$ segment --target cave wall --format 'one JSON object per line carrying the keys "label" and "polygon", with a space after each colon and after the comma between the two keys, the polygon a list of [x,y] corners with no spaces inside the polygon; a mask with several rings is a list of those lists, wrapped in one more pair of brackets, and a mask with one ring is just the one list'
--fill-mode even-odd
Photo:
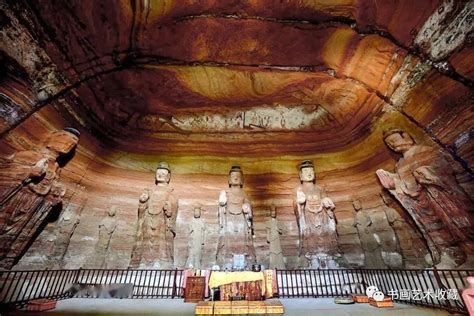
{"label": "cave wall", "polygon": [[[364,209],[382,213],[384,204],[380,195],[383,191],[374,173],[377,168],[392,169],[396,161],[395,157],[385,146],[381,140],[381,129],[387,124],[401,126],[413,133],[419,142],[437,146],[432,140],[406,118],[397,113],[387,113],[363,142],[340,152],[308,155],[297,157],[260,158],[232,157],[168,157],[160,153],[152,157],[132,156],[117,152],[100,144],[88,133],[84,132],[74,158],[63,170],[62,180],[67,186],[67,193],[64,199],[64,209],[73,208],[82,214],[80,222],[72,237],[65,258],[66,268],[76,268],[86,265],[92,254],[98,237],[98,223],[105,216],[109,206],[116,205],[120,207],[117,232],[113,235],[107,262],[110,267],[123,268],[128,266],[133,244],[137,215],[138,197],[142,189],[153,186],[154,167],[160,160],[168,160],[172,169],[172,185],[175,189],[179,200],[179,206],[175,255],[177,266],[183,266],[187,250],[186,227],[192,216],[191,204],[200,203],[205,211],[203,215],[210,228],[206,243],[206,266],[212,266],[217,242],[217,193],[227,187],[227,173],[231,164],[240,163],[245,173],[245,188],[251,199],[255,213],[255,242],[259,261],[266,264],[268,247],[265,241],[264,222],[269,215],[269,206],[272,201],[277,205],[279,220],[283,222],[285,229],[282,239],[283,250],[289,267],[296,267],[297,241],[297,227],[292,205],[294,190],[298,183],[297,166],[302,159],[312,158],[316,165],[318,184],[323,186],[336,205],[337,230],[339,235],[339,242],[348,266],[363,266],[363,254],[356,230],[353,226],[355,214],[351,201],[360,200]],[[49,131],[68,125],[51,107],[45,107],[6,136],[2,141],[2,156],[20,149],[37,146]],[[407,267],[425,267],[424,256],[427,252],[424,242],[407,215],[393,200],[390,204],[405,220],[405,227],[396,231]],[[48,254],[53,252],[55,233],[58,215],[56,215],[34,242],[16,268],[43,268]],[[135,170],[122,168],[129,161],[134,161]],[[125,161],[115,160],[120,155],[126,155]]]}
{"label": "cave wall", "polygon": [[[168,161],[172,170],[172,180],[179,202],[175,256],[177,266],[183,266],[186,255],[186,226],[192,215],[192,205],[200,202],[205,210],[203,216],[209,224],[204,257],[208,266],[213,264],[217,239],[217,193],[227,187],[227,175],[231,165],[240,164],[244,172],[245,188],[254,206],[255,240],[259,261],[266,264],[268,250],[264,226],[272,200],[277,206],[279,219],[284,224],[283,251],[289,267],[296,267],[297,235],[296,221],[292,207],[294,190],[298,183],[298,164],[305,159],[312,159],[316,166],[317,183],[324,187],[336,205],[337,230],[345,266],[364,266],[364,258],[354,220],[353,200],[359,200],[365,210],[382,213],[387,204],[399,214],[402,223],[395,229],[406,267],[425,267],[426,244],[407,213],[384,192],[374,173],[379,167],[392,171],[398,158],[382,142],[382,130],[391,127],[402,127],[413,135],[417,142],[439,148],[453,157],[464,172],[457,180],[473,198],[474,192],[472,177],[473,145],[472,42],[466,38],[469,28],[458,22],[467,7],[451,1],[422,1],[415,3],[403,1],[373,5],[370,1],[343,1],[338,5],[326,6],[318,2],[290,2],[269,10],[266,2],[251,2],[238,6],[209,1],[179,6],[171,0],[162,6],[143,7],[140,0],[116,6],[107,2],[85,4],[37,1],[29,3],[19,2],[6,8],[1,4],[1,68],[5,74],[0,79],[0,156],[7,156],[21,149],[39,148],[49,132],[68,126],[75,126],[83,133],[74,158],[64,169],[61,178],[67,189],[61,212],[69,208],[81,213],[80,222],[71,238],[65,258],[65,268],[87,266],[98,237],[98,224],[112,204],[119,206],[117,233],[113,235],[107,262],[109,267],[123,268],[128,266],[134,238],[139,194],[143,189],[152,187],[154,170],[159,161]],[[216,130],[206,125],[186,125],[194,116],[201,119],[259,111],[281,105],[289,109],[318,105],[314,124],[291,130],[277,124],[266,127]],[[15,268],[43,268],[54,250],[59,214],[52,214],[48,223]],[[173,117],[184,124],[178,130],[170,124]]]}

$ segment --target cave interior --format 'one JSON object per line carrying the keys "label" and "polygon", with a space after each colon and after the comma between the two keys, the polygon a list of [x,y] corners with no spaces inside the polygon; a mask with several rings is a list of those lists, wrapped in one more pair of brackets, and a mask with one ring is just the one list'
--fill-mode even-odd
{"label": "cave interior", "polygon": [[[301,268],[299,223],[295,215],[295,191],[300,184],[299,165],[307,159],[314,163],[316,182],[333,202],[339,267],[378,268],[428,268],[440,263],[426,258],[433,255],[426,234],[405,206],[383,187],[375,172],[380,168],[393,173],[402,156],[386,147],[383,132],[397,128],[411,135],[417,145],[429,146],[451,161],[456,182],[450,183],[470,199],[467,205],[472,219],[474,144],[473,78],[474,74],[472,2],[430,0],[414,1],[338,0],[270,1],[165,0],[161,1],[65,1],[0,1],[0,164],[22,151],[41,151],[51,134],[70,126],[80,132],[79,144],[66,160],[58,161],[61,172],[59,180],[66,190],[60,204],[47,210],[43,221],[19,229],[15,238],[21,238],[23,245],[6,268],[27,269],[90,267],[100,238],[99,224],[115,209],[115,229],[104,253],[102,268],[129,268],[136,237],[140,193],[155,188],[155,171],[160,162],[168,163],[177,206],[172,267],[185,268],[189,249],[189,223],[193,220],[195,207],[200,206],[206,227],[201,264],[204,269],[215,265],[219,236],[219,191],[228,189],[229,168],[238,164],[243,172],[243,189],[249,198],[253,214],[252,240],[257,262],[268,267],[270,255],[266,224],[274,204],[282,230],[280,236],[285,268]],[[77,219],[60,245],[61,219],[67,214]],[[474,267],[473,250],[467,247],[463,259],[454,266]],[[9,218],[2,215],[0,225],[9,228]],[[1,167],[0,174],[11,174],[13,169]],[[447,194],[446,205],[457,199]],[[392,254],[402,258],[394,264]],[[2,249],[3,259],[11,250]]]}

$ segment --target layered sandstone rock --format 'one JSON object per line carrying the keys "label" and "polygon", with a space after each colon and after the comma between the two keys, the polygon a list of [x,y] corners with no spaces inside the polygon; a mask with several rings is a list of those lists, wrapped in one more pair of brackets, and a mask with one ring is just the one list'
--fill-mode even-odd
{"label": "layered sandstone rock", "polygon": [[[464,190],[473,198],[472,163],[472,51],[468,37],[469,27],[463,21],[470,4],[462,2],[420,1],[377,2],[367,1],[289,1],[276,5],[271,1],[136,1],[125,2],[101,2],[20,1],[9,5],[1,4],[0,63],[5,75],[0,80],[0,156],[5,157],[22,150],[36,149],[49,133],[70,126],[78,127],[82,134],[75,156],[63,169],[61,179],[66,188],[62,210],[50,218],[41,235],[31,237],[31,246],[16,268],[55,266],[69,268],[86,266],[100,237],[98,226],[112,204],[121,206],[105,257],[108,267],[128,267],[135,242],[139,197],[144,188],[153,187],[155,169],[159,161],[168,161],[172,171],[172,184],[177,197],[176,236],[174,240],[174,264],[179,267],[185,266],[188,250],[188,227],[197,204],[202,208],[201,217],[207,224],[201,264],[210,268],[215,262],[219,231],[217,214],[219,191],[226,187],[228,170],[234,164],[240,165],[245,175],[245,190],[253,206],[254,244],[258,262],[268,264],[269,248],[266,242],[266,224],[272,202],[278,208],[277,218],[282,228],[281,245],[287,268],[298,267],[298,227],[293,208],[294,190],[299,184],[298,165],[307,158],[315,163],[317,182],[332,199],[342,266],[363,266],[366,261],[355,221],[354,199],[360,201],[364,210],[381,216],[391,209],[392,226],[405,267],[425,267],[426,243],[410,217],[398,203],[389,199],[375,176],[376,169],[393,170],[398,158],[383,144],[382,133],[387,128],[399,127],[413,135],[417,143],[434,147],[451,156],[462,172],[456,178]],[[67,212],[81,213],[76,227],[60,224]]]}

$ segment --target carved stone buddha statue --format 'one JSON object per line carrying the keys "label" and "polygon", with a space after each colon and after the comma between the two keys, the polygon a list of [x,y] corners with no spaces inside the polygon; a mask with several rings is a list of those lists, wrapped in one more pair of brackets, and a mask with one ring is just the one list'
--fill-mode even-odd
{"label": "carved stone buddha statue", "polygon": [[79,140],[79,132],[71,127],[52,133],[46,141],[46,146],[38,150],[29,150],[21,151],[0,161],[0,267],[11,268],[18,260],[30,241],[44,221],[53,207],[61,204],[65,189],[59,180],[61,168],[58,161],[61,157],[66,157],[73,152]]}
{"label": "carved stone buddha statue", "polygon": [[251,204],[246,194],[243,189],[243,175],[240,166],[233,166],[229,173],[229,188],[220,192],[218,203],[219,213],[218,212],[220,229],[217,253],[217,262],[223,269],[242,269],[250,264],[255,262],[255,252],[253,242],[253,218]]}
{"label": "carved stone buddha statue", "polygon": [[331,199],[327,197],[324,189],[316,184],[314,166],[311,161],[307,160],[301,163],[300,168],[300,180],[301,184],[297,187],[294,202],[294,209],[297,220],[299,231],[299,247],[300,265],[316,268],[334,267],[336,263],[334,259],[340,255],[338,244],[338,238],[336,230],[336,220],[334,214],[335,205]]}
{"label": "carved stone buddha statue", "polygon": [[383,138],[387,146],[396,153],[403,155],[397,162],[394,173],[379,169],[376,173],[382,185],[386,189],[399,201],[415,222],[426,240],[431,253],[432,263],[441,267],[456,267],[466,261],[466,253],[474,252],[474,222],[473,203],[456,180],[455,174],[462,173],[459,165],[449,156],[440,150],[430,146],[417,145],[411,135],[401,129],[392,129],[384,132]]}
{"label": "carved stone buddha statue", "polygon": [[202,209],[199,205],[193,209],[193,217],[189,225],[188,232],[188,257],[186,263],[186,267],[189,268],[202,269],[202,257],[204,250],[205,241],[206,233],[206,224],[202,217]]}
{"label": "carved stone buddha statue", "polygon": [[283,233],[283,227],[277,218],[277,210],[276,205],[272,203],[270,207],[270,218],[266,221],[267,238],[267,242],[269,245],[270,258],[269,259],[269,268],[272,269],[276,268],[281,269],[285,269],[285,264],[283,255],[283,251],[281,245],[280,237]]}
{"label": "carved stone buddha statue", "polygon": [[146,189],[142,193],[139,200],[137,231],[135,246],[132,252],[132,259],[130,265],[133,267],[139,266],[145,268],[172,268],[174,264],[174,239],[176,234],[175,230],[177,213],[177,200],[174,194],[173,188],[169,186],[171,176],[171,172],[168,164],[164,162],[160,162],[155,173],[155,187],[150,190]]}

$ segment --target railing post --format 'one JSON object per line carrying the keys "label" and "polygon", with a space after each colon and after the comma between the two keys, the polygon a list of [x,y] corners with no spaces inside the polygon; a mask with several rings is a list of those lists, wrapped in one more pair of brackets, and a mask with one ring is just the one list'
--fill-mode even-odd
{"label": "railing post", "polygon": [[362,282],[363,288],[362,290],[364,294],[365,292],[366,287],[367,289],[367,284],[364,271],[366,269],[360,269],[359,271],[362,277]]}
{"label": "railing post", "polygon": [[432,271],[433,271],[433,274],[437,282],[440,289],[446,289],[446,287],[442,282],[437,269],[436,266],[435,266]]}
{"label": "railing post", "polygon": [[[177,268],[166,270],[141,270],[125,269],[126,277],[118,279],[119,270],[115,269],[92,270],[92,280],[88,281],[91,270],[79,268],[72,270],[14,271],[0,272],[0,280],[5,283],[0,285],[2,289],[2,303],[19,306],[32,298],[61,298],[66,295],[70,295],[64,286],[70,281],[76,283],[82,282],[93,286],[96,283],[105,285],[118,282],[124,283],[133,281],[135,294],[131,297],[143,297],[174,298],[181,297],[183,285],[183,270]],[[273,269],[276,287],[275,294],[280,297],[297,298],[314,296],[319,297],[332,297],[346,293],[340,290],[343,285],[360,282],[364,288],[370,285],[378,285],[383,292],[399,289],[428,291],[447,290],[454,288],[461,290],[464,284],[459,284],[455,276],[463,277],[458,270],[439,269],[435,268],[421,271],[406,269],[349,269],[345,270],[323,269]],[[455,298],[446,298],[440,299],[431,297],[421,300],[394,299],[399,303],[412,304],[441,308],[453,312],[465,312],[465,306]],[[467,270],[462,272],[469,276],[474,275],[474,270]],[[132,277],[134,272],[138,272],[136,277]],[[316,294],[312,287],[316,286]],[[129,281],[128,274],[132,274]],[[158,276],[158,283],[154,282]],[[154,289],[156,283],[156,296]]]}
{"label": "railing post", "polygon": [[178,269],[176,267],[174,273],[173,287],[172,294],[172,298],[175,298],[176,292],[176,285],[177,273]]}
{"label": "railing post", "polygon": [[278,279],[278,268],[275,268],[274,270],[275,272],[275,276],[274,274],[276,284],[276,288],[278,297],[280,297],[280,291]]}
{"label": "railing post", "polygon": [[77,268],[77,275],[76,275],[74,283],[79,283],[79,277],[81,273],[82,269],[82,268],[81,266],[78,270]]}

